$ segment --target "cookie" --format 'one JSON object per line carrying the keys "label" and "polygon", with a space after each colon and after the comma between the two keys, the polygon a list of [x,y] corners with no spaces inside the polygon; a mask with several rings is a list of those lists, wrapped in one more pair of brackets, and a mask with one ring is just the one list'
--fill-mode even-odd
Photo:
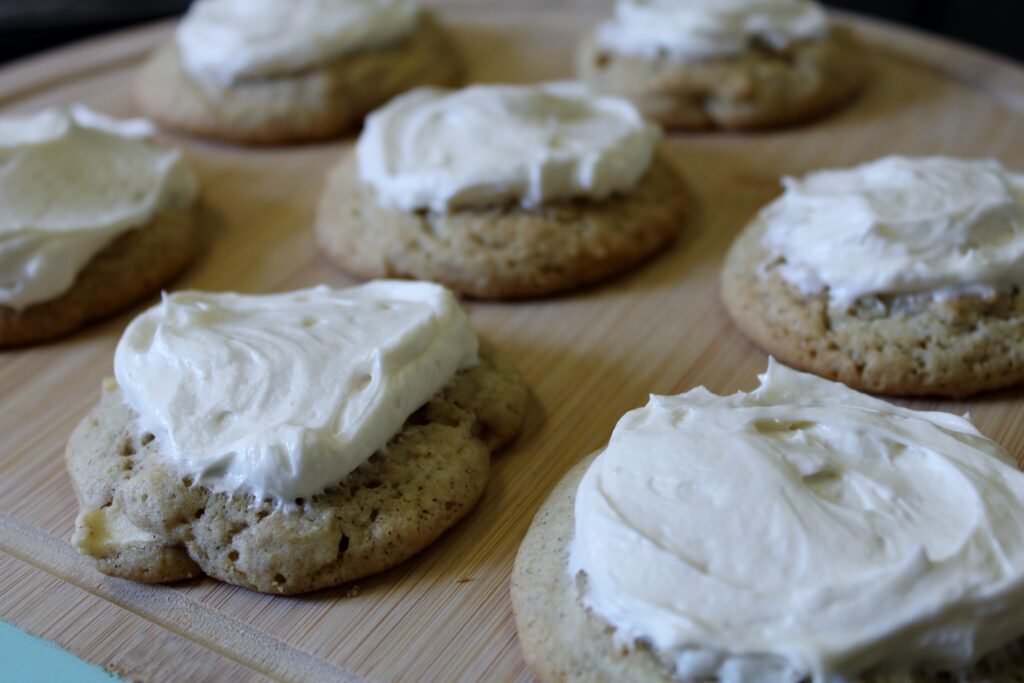
{"label": "cookie", "polygon": [[[531,671],[544,683],[594,683],[632,681],[671,683],[683,680],[664,667],[647,647],[640,645],[630,650],[615,644],[611,627],[583,607],[578,599],[577,579],[567,573],[568,544],[573,535],[575,494],[581,480],[597,454],[593,454],[572,468],[556,486],[535,517],[517,555],[511,579],[511,596],[520,645]],[[1010,682],[1018,680],[1024,667],[1024,640],[1018,640],[1003,649],[988,655],[971,671],[957,676],[957,680]],[[914,672],[907,674],[872,677],[868,680],[897,680],[914,683],[949,680],[949,674]]]}
{"label": "cookie", "polygon": [[336,264],[361,277],[402,277],[436,281],[468,297],[487,299],[513,299],[539,296],[584,286],[632,268],[672,241],[679,233],[687,211],[688,201],[682,179],[666,159],[658,156],[633,190],[601,201],[573,200],[553,201],[528,210],[516,204],[476,208],[463,208],[448,213],[408,212],[380,208],[372,188],[360,180],[355,155],[350,153],[330,173],[321,202],[316,227],[319,244]]}
{"label": "cookie", "polygon": [[627,97],[648,117],[669,128],[685,130],[715,129],[752,130],[790,125],[809,120],[835,110],[853,98],[863,87],[865,69],[852,33],[842,27],[834,27],[826,39],[797,42],[782,51],[755,45],[744,53],[689,62],[618,53],[600,48],[593,38],[584,41],[579,50],[577,67],[581,78],[596,92]]}
{"label": "cookie", "polygon": [[77,426],[66,450],[67,463],[81,506],[74,539],[75,546],[94,559],[101,572],[138,581],[168,582],[203,574],[265,593],[292,594],[333,586],[390,568],[420,551],[466,514],[482,495],[487,481],[490,454],[514,438],[523,426],[528,393],[516,371],[495,351],[483,344],[480,364],[459,374],[451,384],[410,417],[387,446],[325,493],[281,507],[245,494],[214,493],[182,477],[164,463],[160,440],[142,431],[112,380],[104,389],[99,405]]}
{"label": "cookie", "polygon": [[109,316],[154,293],[186,267],[195,253],[199,238],[191,210],[168,207],[158,212],[147,226],[126,231],[96,255],[79,275],[70,290],[54,299],[36,304],[20,310],[0,305],[0,348],[24,345],[49,340],[68,334],[93,321]]}
{"label": "cookie", "polygon": [[1024,382],[1024,297],[1018,288],[1005,288],[984,296],[961,295],[944,299],[903,295],[870,297],[847,308],[830,307],[827,292],[811,295],[804,294],[785,281],[778,272],[785,259],[772,259],[760,241],[766,227],[756,220],[739,236],[727,255],[721,277],[722,298],[736,325],[760,347],[783,362],[868,392],[895,395],[923,395],[963,397]]}
{"label": "cookie", "polygon": [[202,85],[183,70],[177,45],[173,40],[159,48],[141,68],[136,85],[137,100],[146,115],[164,125],[197,135],[245,144],[283,144],[328,138],[356,126],[365,114],[397,94],[419,85],[451,85],[460,80],[462,69],[459,57],[449,36],[428,14],[424,14],[416,31],[405,40],[385,47],[365,50],[343,56],[317,68],[286,76],[246,81],[223,87]]}

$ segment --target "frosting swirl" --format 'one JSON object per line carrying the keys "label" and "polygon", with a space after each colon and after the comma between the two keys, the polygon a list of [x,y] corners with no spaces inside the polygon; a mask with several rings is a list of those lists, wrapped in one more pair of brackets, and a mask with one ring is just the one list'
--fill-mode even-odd
{"label": "frosting swirl", "polygon": [[31,115],[0,118],[0,304],[18,310],[55,298],[69,290],[78,274],[94,256],[123,232],[144,226],[162,207],[190,205],[196,193],[196,181],[177,150],[159,149],[146,140],[154,131],[147,120],[118,121],[77,105],[69,110],[47,109]]}
{"label": "frosting swirl", "polygon": [[419,20],[419,7],[411,0],[196,0],[180,24],[176,37],[184,68],[197,80],[214,85],[226,86],[243,80],[282,76],[314,67],[355,51],[377,47],[399,40],[413,31]]}
{"label": "frosting swirl", "polygon": [[406,211],[422,209],[444,212],[462,207],[484,206],[515,202],[529,208],[553,200],[580,197],[599,199],[631,189],[650,166],[659,133],[627,100],[592,96],[576,84],[561,83],[526,86],[474,86],[456,91],[425,88],[400,96],[368,117],[357,145],[357,159],[362,180],[372,186],[382,207]]}
{"label": "frosting swirl", "polygon": [[452,294],[436,284],[400,281],[377,281],[346,290],[333,290],[324,286],[287,293],[259,296],[225,293],[179,292],[165,296],[163,302],[137,317],[125,331],[115,353],[115,374],[128,405],[138,413],[141,426],[163,440],[162,451],[181,472],[213,490],[273,497],[286,503],[315,494],[338,482],[386,444],[410,415],[450,382],[457,371],[476,363],[477,339]]}
{"label": "frosting swirl", "polygon": [[825,11],[815,2],[807,0],[618,0],[614,17],[598,28],[596,38],[599,47],[615,52],[654,58],[666,57],[676,61],[693,61],[742,53],[749,49],[753,41],[759,41],[776,50],[781,50],[796,42],[824,38],[829,33],[829,22]]}
{"label": "frosting swirl", "polygon": [[569,570],[587,576],[582,602],[615,628],[619,640],[648,642],[681,679],[717,677],[725,683],[752,681],[848,681],[868,672],[905,669],[911,666],[962,667],[1024,632],[1024,614],[1017,608],[1024,597],[1024,477],[1002,447],[980,434],[966,419],[945,413],[912,411],[860,394],[841,385],[770,363],[758,390],[720,398],[701,387],[679,396],[653,396],[647,406],[626,414],[578,487]]}
{"label": "frosting swirl", "polygon": [[757,219],[765,226],[762,242],[772,257],[786,260],[778,272],[804,293],[815,293],[827,288],[833,303],[846,306],[862,296],[888,294],[947,293],[978,285],[993,286],[1024,283],[1024,175],[1012,173],[995,160],[963,160],[941,157],[914,158],[888,157],[849,169],[820,171],[800,179],[784,178],[785,193],[762,210]]}

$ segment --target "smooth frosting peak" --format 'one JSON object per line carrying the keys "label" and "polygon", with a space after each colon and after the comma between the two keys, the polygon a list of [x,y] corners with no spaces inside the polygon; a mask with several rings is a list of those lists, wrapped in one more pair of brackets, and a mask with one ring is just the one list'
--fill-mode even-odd
{"label": "smooth frosting peak", "polygon": [[626,414],[578,487],[575,505],[575,535],[570,547],[570,573],[583,573],[582,603],[615,628],[617,639],[628,645],[643,641],[683,680],[719,679],[723,683],[819,683],[855,680],[866,673],[922,667],[963,667],[1024,632],[1024,536],[1024,476],[1001,446],[981,435],[966,419],[946,413],[913,411],[871,398],[844,386],[771,363],[757,391],[722,397],[699,388],[678,396],[652,396],[647,406]]}
{"label": "smooth frosting peak", "polygon": [[514,202],[530,208],[547,201],[580,197],[599,199],[630,190],[649,168],[660,133],[625,99],[592,96],[576,83],[472,86],[458,91],[424,88],[400,96],[368,117],[356,150],[361,179],[372,186],[382,207],[406,211],[425,209],[442,212],[462,207],[483,206]]}
{"label": "smooth frosting peak", "polygon": [[198,81],[224,86],[243,80],[281,76],[317,66],[352,52],[381,46],[400,39],[413,31],[419,20],[419,6],[411,0],[196,0],[180,24],[177,34],[177,42],[184,67]]}
{"label": "smooth frosting peak", "polygon": [[148,139],[155,129],[147,120],[116,120],[78,105],[66,110],[49,108],[30,115],[0,117],[0,305],[18,309],[55,298],[69,289],[80,271],[102,248],[128,229],[143,227],[162,207],[190,205],[196,193],[196,181],[177,150],[157,148]]}
{"label": "smooth frosting peak", "polygon": [[741,53],[749,49],[755,40],[780,51],[795,42],[826,37],[829,30],[829,21],[825,12],[817,3],[806,0],[618,0],[613,18],[600,26],[597,31],[597,42],[600,47],[614,52],[683,61],[690,61]]}
{"label": "smooth frosting peak", "polygon": [[288,293],[259,296],[230,293],[176,292],[135,319],[124,333],[115,353],[115,374],[128,405],[139,414],[140,425],[162,440],[162,451],[183,474],[214,490],[251,493],[290,504],[295,498],[312,496],[335,484],[388,443],[408,417],[451,381],[457,371],[477,363],[477,340],[455,298],[443,287],[428,283],[380,280],[342,291],[323,286]]}
{"label": "smooth frosting peak", "polygon": [[862,296],[927,293],[981,285],[1024,284],[1024,175],[1010,172],[996,160],[964,160],[942,157],[909,158],[892,156],[848,169],[819,171],[800,178],[784,178],[785,194],[764,208],[757,219],[764,224],[763,243],[772,257],[785,259],[778,272],[804,293],[815,293],[827,288],[833,302],[846,306]]}

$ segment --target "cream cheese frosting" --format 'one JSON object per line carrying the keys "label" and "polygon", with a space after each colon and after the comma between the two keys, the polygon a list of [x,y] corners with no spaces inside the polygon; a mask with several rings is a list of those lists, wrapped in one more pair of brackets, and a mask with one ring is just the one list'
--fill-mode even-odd
{"label": "cream cheese frosting", "polygon": [[838,682],[878,671],[903,670],[911,666],[962,667],[1024,632],[1024,535],[1024,476],[1001,446],[983,436],[967,419],[945,413],[910,411],[861,394],[841,385],[771,363],[756,391],[722,397],[699,388],[678,396],[652,396],[646,407],[625,414],[578,487],[569,572],[583,574],[582,603],[615,629],[616,638],[625,644],[645,643],[686,681],[718,677],[723,683]]}
{"label": "cream cheese frosting", "polygon": [[534,85],[498,85],[474,86],[455,91],[425,88],[404,94],[369,116],[356,147],[360,178],[375,190],[378,202],[385,208],[407,211],[427,209],[437,212],[514,202],[528,208],[553,200],[573,198],[603,199],[616,192],[628,192],[648,170],[661,132],[652,124],[647,123],[632,104],[622,99],[589,95],[583,87],[569,82]]}
{"label": "cream cheese frosting", "polygon": [[337,483],[387,443],[409,416],[452,380],[456,372],[477,363],[477,339],[453,295],[441,286],[428,283],[383,280],[342,291],[325,287],[261,296],[230,293],[176,292],[134,320],[122,336],[115,354],[115,375],[128,405],[138,413],[141,426],[158,437],[168,461],[184,475],[215,491],[244,492],[290,504],[295,498],[312,496]]}
{"label": "cream cheese frosting", "polygon": [[198,81],[219,86],[227,86],[243,80],[281,76],[316,67],[350,53],[382,46],[404,38],[416,28],[420,17],[418,5],[411,0],[196,0],[180,24],[176,36],[183,66]]}
{"label": "cream cheese frosting", "polygon": [[982,286],[1019,285],[1024,283],[1024,175],[1009,171],[996,160],[965,160],[942,157],[911,158],[892,156],[848,169],[819,171],[802,178],[784,178],[785,193],[762,210],[757,219],[765,225],[762,241],[772,258],[785,260],[778,272],[803,293],[812,294],[827,289],[834,304],[847,305],[863,296],[934,293],[940,296]]}
{"label": "cream cheese frosting", "polygon": [[755,40],[780,51],[795,42],[824,38],[830,30],[827,14],[817,3],[806,0],[618,0],[613,18],[598,27],[596,37],[598,46],[609,51],[652,58],[666,58],[677,61],[694,61],[746,52]]}
{"label": "cream cheese frosting", "polygon": [[103,248],[128,229],[143,227],[158,211],[169,206],[188,206],[196,194],[196,181],[177,150],[157,148],[147,140],[155,132],[149,121],[113,119],[78,105],[66,110],[48,109],[30,115],[0,117],[0,304],[17,310],[58,297],[69,289],[80,271]]}

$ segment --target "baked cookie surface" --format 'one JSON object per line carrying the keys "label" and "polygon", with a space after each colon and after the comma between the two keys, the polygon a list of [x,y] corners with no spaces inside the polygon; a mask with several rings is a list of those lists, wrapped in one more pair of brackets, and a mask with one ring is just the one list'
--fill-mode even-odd
{"label": "baked cookie surface", "polygon": [[418,85],[453,85],[461,79],[461,61],[449,36],[429,15],[424,14],[416,31],[404,40],[384,47],[364,50],[340,57],[323,66],[286,76],[251,80],[223,87],[201,84],[188,75],[182,66],[179,51],[173,40],[158,48],[142,67],[137,79],[136,92],[140,106],[148,117],[164,125],[201,136],[248,144],[278,144],[316,140],[333,136],[357,125],[365,114],[397,94]]}
{"label": "baked cookie surface", "polygon": [[199,235],[191,210],[168,207],[159,211],[147,225],[124,232],[95,256],[78,276],[70,290],[54,299],[36,304],[20,310],[0,305],[0,348],[17,346],[50,340],[74,331],[88,323],[109,316],[154,293],[186,267],[197,250]]}
{"label": "baked cookie surface", "polygon": [[598,93],[622,96],[629,99],[648,117],[671,129],[761,129],[800,123],[836,109],[852,99],[863,87],[865,71],[853,34],[837,26],[826,39],[799,42],[782,51],[754,46],[743,54],[688,62],[617,53],[599,47],[591,37],[579,49],[577,69],[582,79]]}
{"label": "baked cookie surface", "polygon": [[362,278],[387,277],[415,278],[438,282],[462,294],[476,298],[512,299],[539,296],[583,286],[628,270],[671,242],[681,230],[689,202],[682,179],[666,159],[657,157],[633,191],[601,201],[554,201],[529,210],[514,204],[484,208],[466,208],[443,214],[425,211],[407,212],[380,208],[372,188],[360,180],[355,155],[350,153],[330,172],[321,202],[316,228],[319,243],[335,263]]}
{"label": "baked cookie surface", "polygon": [[[577,579],[568,574],[568,545],[574,533],[574,508],[576,492],[584,475],[598,454],[594,453],[575,465],[556,486],[538,512],[518,551],[511,579],[511,596],[519,640],[529,668],[543,683],[612,683],[631,681],[658,683],[678,683],[682,681],[647,648],[641,645],[629,650],[615,645],[611,626],[585,609],[578,599]],[[983,658],[973,671],[959,675],[955,680],[1009,683],[1019,680],[1024,667],[1024,640],[1019,640]],[[929,683],[950,680],[950,674],[916,673],[878,676],[867,680],[907,683]]]}
{"label": "baked cookie surface", "polygon": [[787,364],[868,392],[896,395],[927,395],[961,397],[1024,382],[1024,297],[1018,288],[1007,288],[989,296],[959,296],[942,299],[908,296],[873,297],[859,301],[847,310],[829,306],[828,292],[806,296],[785,281],[778,272],[781,260],[772,261],[761,242],[765,226],[755,221],[746,228],[728,252],[721,276],[721,297],[737,326],[767,352]]}
{"label": "baked cookie surface", "polygon": [[327,492],[283,507],[245,495],[214,493],[185,479],[164,463],[160,441],[142,431],[116,385],[105,388],[99,404],[77,427],[66,450],[67,464],[81,504],[74,542],[104,573],[144,582],[168,582],[205,574],[218,579],[266,593],[291,594],[338,585],[394,566],[424,548],[469,511],[483,493],[488,475],[490,453],[518,435],[526,412],[527,391],[516,371],[493,350],[483,345],[480,364],[464,372],[410,418],[385,448]]}

